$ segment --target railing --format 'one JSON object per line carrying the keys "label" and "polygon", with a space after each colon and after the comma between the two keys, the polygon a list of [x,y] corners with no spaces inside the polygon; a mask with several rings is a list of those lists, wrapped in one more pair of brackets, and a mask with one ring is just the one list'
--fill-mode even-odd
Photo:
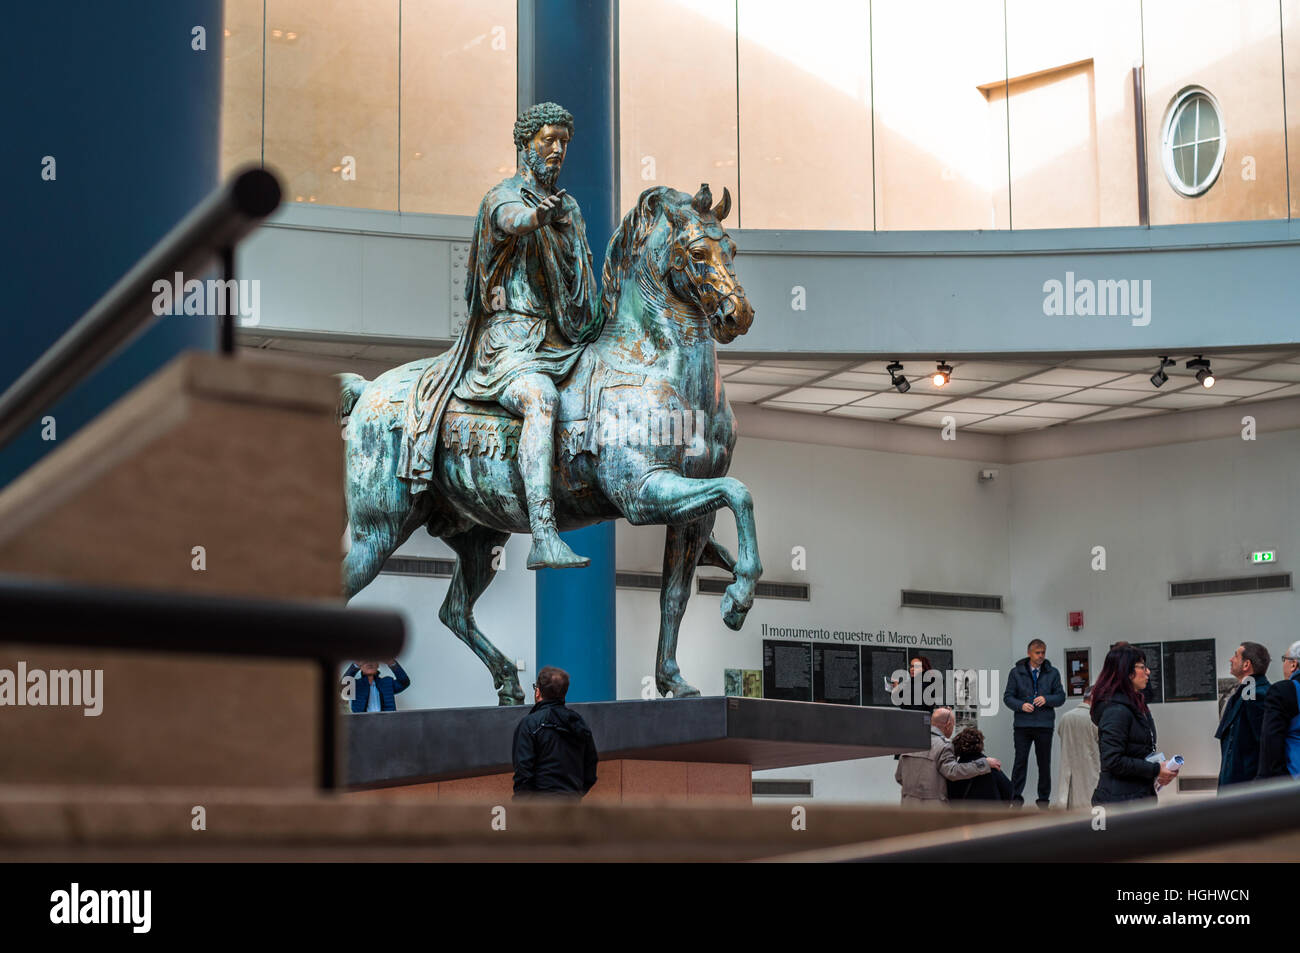
{"label": "railing", "polygon": [[0,574],[0,640],[25,644],[207,655],[309,659],[320,666],[320,787],[332,790],[338,783],[336,723],[339,698],[338,662],[351,658],[394,658],[402,651],[406,626],[400,614],[387,611],[334,607],[321,604],[102,588]]}
{"label": "railing", "polygon": [[1300,829],[1300,784],[1289,778],[1236,786],[1216,797],[1200,796],[1166,806],[1131,807],[1120,804],[1107,805],[1104,828],[1099,828],[1092,812],[1074,814],[1055,822],[1034,823],[1007,830],[1001,822],[961,832],[953,827],[927,836],[944,842],[882,850],[880,843],[867,843],[802,854],[792,859],[874,863],[918,862],[927,863],[998,862],[1038,864],[1045,861],[1104,862],[1148,859],[1187,850],[1208,849],[1241,842],[1265,843],[1268,837]]}
{"label": "railing", "polygon": [[[281,187],[275,175],[258,167],[237,173],[195,207],[0,396],[0,448],[4,447],[59,399],[156,320],[150,305],[155,295],[153,284],[160,279],[171,281],[176,273],[201,272],[215,259],[221,260],[224,279],[234,279],[234,247],[281,204]],[[234,318],[228,306],[219,323],[219,345],[224,354],[234,352]]]}

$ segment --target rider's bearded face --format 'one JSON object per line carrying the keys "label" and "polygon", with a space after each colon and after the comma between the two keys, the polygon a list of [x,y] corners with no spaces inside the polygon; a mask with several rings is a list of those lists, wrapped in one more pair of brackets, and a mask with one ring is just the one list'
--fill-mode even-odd
{"label": "rider's bearded face", "polygon": [[570,138],[568,127],[561,125],[544,125],[535,134],[524,151],[526,164],[540,183],[549,189],[553,187],[562,167]]}

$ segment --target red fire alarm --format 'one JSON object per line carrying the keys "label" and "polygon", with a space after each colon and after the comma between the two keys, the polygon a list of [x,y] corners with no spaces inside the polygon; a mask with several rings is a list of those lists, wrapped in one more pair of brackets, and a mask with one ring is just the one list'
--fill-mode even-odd
{"label": "red fire alarm", "polygon": [[1072,611],[1067,613],[1069,627],[1076,632],[1083,627],[1083,613],[1080,611]]}

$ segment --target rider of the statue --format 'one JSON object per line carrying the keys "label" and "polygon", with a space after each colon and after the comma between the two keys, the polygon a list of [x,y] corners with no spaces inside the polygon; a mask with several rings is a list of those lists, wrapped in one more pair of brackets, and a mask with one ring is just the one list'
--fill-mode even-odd
{"label": "rider of the statue", "polygon": [[488,190],[480,205],[468,258],[466,326],[446,359],[430,366],[416,388],[418,414],[404,439],[399,470],[413,494],[424,491],[430,480],[442,414],[451,395],[470,402],[495,402],[523,421],[516,458],[524,484],[532,538],[528,569],[588,566],[589,560],[574,553],[557,533],[552,492],[557,385],[570,372],[585,346],[600,331],[600,300],[584,223],[577,202],[556,184],[573,134],[573,116],[555,102],[532,105],[514,124],[518,162],[516,174]]}

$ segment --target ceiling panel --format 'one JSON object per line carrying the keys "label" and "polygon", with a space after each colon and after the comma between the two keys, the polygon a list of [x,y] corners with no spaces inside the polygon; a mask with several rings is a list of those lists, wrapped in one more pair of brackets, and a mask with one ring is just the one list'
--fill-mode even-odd
{"label": "ceiling panel", "polygon": [[996,416],[968,425],[966,429],[984,432],[1020,432],[1045,428],[1062,422],[1058,419],[1052,418],[1017,416]]}
{"label": "ceiling panel", "polygon": [[848,368],[848,362],[842,359],[835,359],[811,361],[781,359],[766,359],[761,362],[764,366],[779,367],[793,369],[815,370],[825,373],[841,368]]}
{"label": "ceiling panel", "polygon": [[782,385],[772,385],[750,384],[739,382],[725,381],[724,390],[728,399],[733,402],[750,403],[757,402],[776,393],[782,389]]}
{"label": "ceiling panel", "polygon": [[909,380],[912,384],[912,392],[922,392],[935,395],[962,395],[980,392],[992,387],[998,386],[997,382],[959,378],[954,376],[945,386],[935,387],[930,376],[913,377],[909,376]]}
{"label": "ceiling panel", "polygon": [[1278,363],[1266,365],[1257,369],[1240,372],[1239,376],[1247,379],[1270,380],[1285,382],[1295,382],[1300,381],[1300,364],[1290,363]]}
{"label": "ceiling panel", "polygon": [[1037,384],[1013,383],[996,387],[991,390],[983,392],[981,397],[1036,401],[1058,399],[1070,394],[1082,392],[1077,388],[1069,386]]}
{"label": "ceiling panel", "polygon": [[885,374],[872,374],[854,371],[835,374],[819,382],[819,386],[838,386],[857,387],[867,390],[882,390],[891,386],[889,376]]}
{"label": "ceiling panel", "polygon": [[[1234,396],[1250,396],[1275,389],[1282,385],[1275,381],[1265,381],[1234,378],[1217,378],[1214,387],[1206,392],[1216,394],[1226,394]],[[1193,392],[1207,389],[1199,387],[1192,388]]]}
{"label": "ceiling panel", "polygon": [[1241,398],[1237,403],[1242,403],[1285,398],[1300,395],[1300,385],[1289,385],[1276,390],[1267,392],[1256,396]]}
{"label": "ceiling panel", "polygon": [[938,428],[945,426],[945,417],[953,417],[958,427],[967,426],[981,420],[986,419],[987,415],[978,414],[956,413],[949,414],[935,411],[926,411],[904,418],[901,422],[914,425],[927,426]]}
{"label": "ceiling panel", "polygon": [[855,402],[855,406],[890,407],[903,408],[913,410],[926,408],[942,402],[947,398],[939,396],[910,392],[906,394],[900,394],[895,391],[888,391],[872,395]]}
{"label": "ceiling panel", "polygon": [[[1156,390],[1150,379],[1151,373],[1139,373],[1118,378],[1105,384],[1105,389],[1117,389],[1149,392],[1153,394]],[[1190,380],[1171,375],[1163,388],[1182,387],[1195,383],[1194,378]]]}
{"label": "ceiling panel", "polygon": [[815,404],[791,402],[785,402],[778,400],[769,400],[760,402],[760,406],[768,408],[794,411],[808,413],[822,413],[833,408],[834,404]]}
{"label": "ceiling panel", "polygon": [[1017,416],[1051,417],[1061,419],[1068,419],[1082,416],[1099,411],[1111,409],[1105,405],[1098,405],[1055,403],[1042,402],[1031,405],[1023,409],[1011,412]]}
{"label": "ceiling panel", "polygon": [[1058,367],[1026,379],[1024,383],[1076,386],[1097,386],[1123,376],[1119,371],[1089,370],[1074,368]]}
{"label": "ceiling panel", "polygon": [[[954,369],[952,377],[956,379],[998,382],[1020,378],[1046,369],[1049,365],[1029,363],[1010,363],[979,361],[950,361]],[[933,366],[925,367],[925,373],[933,374]]]}
{"label": "ceiling panel", "polygon": [[865,419],[888,420],[906,412],[905,409],[879,406],[873,407],[857,405],[849,405],[831,409],[827,414],[832,415]]}
{"label": "ceiling panel", "polygon": [[1188,391],[1158,395],[1145,402],[1142,406],[1155,406],[1163,408],[1185,409],[1221,406],[1235,399],[1234,395],[1224,394],[1218,396],[1203,388],[1199,388],[1200,392]]}
{"label": "ceiling panel", "polygon": [[1057,402],[1064,403],[1087,403],[1111,405],[1125,404],[1144,399],[1156,390],[1148,383],[1148,393],[1132,390],[1126,390],[1102,388],[1086,388],[1057,398]]}
{"label": "ceiling panel", "polygon": [[801,387],[779,396],[780,400],[789,402],[835,404],[850,403],[867,396],[866,392],[860,389],[851,389],[825,388],[819,387]]}
{"label": "ceiling panel", "polygon": [[1122,372],[1137,372],[1146,369],[1149,373],[1154,371],[1159,364],[1159,355],[1147,357],[1081,358],[1067,362],[1067,366],[1074,368],[1095,369]]}
{"label": "ceiling panel", "polygon": [[1000,400],[980,397],[976,398],[961,398],[936,408],[942,412],[953,411],[965,413],[986,414],[1004,414],[1027,406],[1032,402],[1026,401]]}
{"label": "ceiling panel", "polygon": [[1167,412],[1155,407],[1133,407],[1115,408],[1089,418],[1081,423],[1089,423],[1096,421],[1112,420],[1154,415]]}
{"label": "ceiling panel", "polygon": [[818,376],[818,372],[807,370],[761,366],[753,366],[730,375],[727,379],[750,383],[796,385],[805,383]]}

